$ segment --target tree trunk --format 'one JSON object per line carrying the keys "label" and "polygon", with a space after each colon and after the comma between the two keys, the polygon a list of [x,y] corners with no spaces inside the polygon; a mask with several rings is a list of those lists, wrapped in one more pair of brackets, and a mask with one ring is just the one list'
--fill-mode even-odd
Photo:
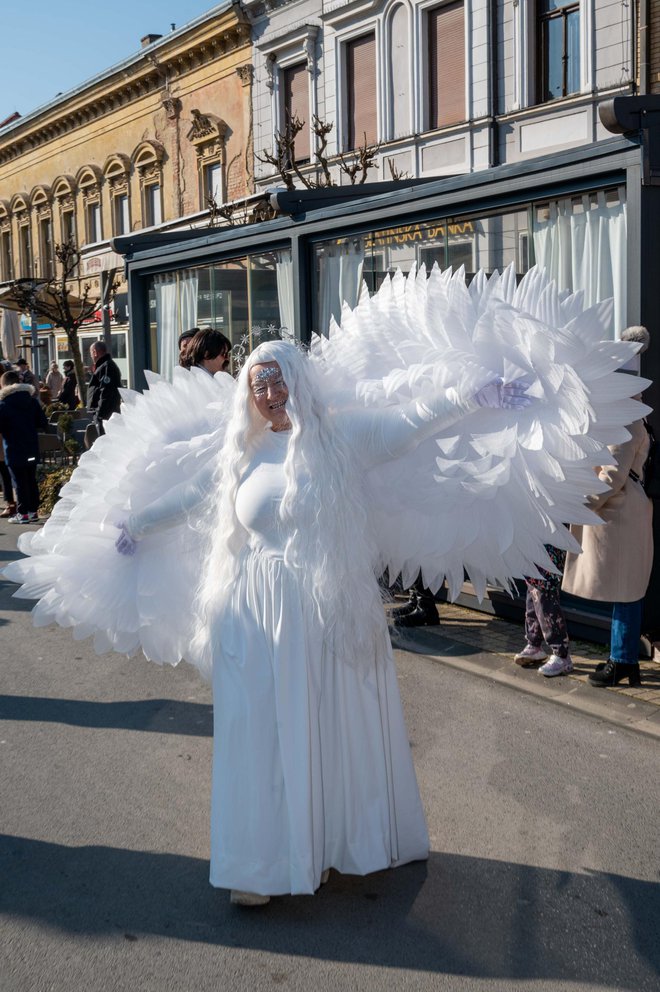
{"label": "tree trunk", "polygon": [[78,330],[77,326],[64,328],[67,338],[70,350],[72,354],[75,368],[77,383],[77,390],[82,406],[86,406],[87,396],[87,389],[84,368],[78,335]]}

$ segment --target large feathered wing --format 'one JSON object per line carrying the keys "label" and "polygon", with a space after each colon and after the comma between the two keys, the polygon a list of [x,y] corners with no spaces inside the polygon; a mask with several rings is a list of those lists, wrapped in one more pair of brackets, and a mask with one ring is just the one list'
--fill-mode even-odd
{"label": "large feathered wing", "polygon": [[399,271],[371,298],[365,288],[355,310],[344,306],[341,323],[313,344],[312,356],[326,382],[343,404],[359,402],[376,408],[405,403],[451,385],[464,393],[471,379],[482,381],[487,372],[524,383],[534,403],[524,410],[481,409],[399,457],[365,469],[365,487],[381,567],[410,586],[421,569],[425,584],[435,591],[446,578],[452,598],[458,595],[467,572],[480,598],[489,583],[508,586],[515,577],[538,576],[538,566],[554,571],[543,544],[579,551],[565,524],[599,524],[601,520],[584,505],[587,494],[603,491],[593,469],[612,460],[605,447],[629,437],[626,427],[649,409],[633,398],[649,382],[615,372],[637,352],[634,344],[604,340],[611,302],[584,309],[581,294],[560,294],[542,270],[531,269],[519,284],[512,268],[488,278],[480,271],[468,286],[463,271],[433,269],[428,278],[423,268],[404,277]]}
{"label": "large feathered wing", "polygon": [[176,665],[185,655],[191,640],[195,597],[203,555],[202,534],[192,521],[203,513],[182,517],[175,525],[141,539],[132,557],[116,553],[117,525],[216,461],[234,399],[235,381],[225,373],[212,377],[201,369],[175,369],[172,383],[152,373],[146,373],[150,388],[143,393],[124,391],[122,411],[106,423],[106,432],[82,458],[43,529],[20,536],[19,548],[27,557],[6,567],[4,575],[22,585],[15,596],[39,600],[33,611],[34,624],[44,626],[52,622],[72,628],[76,640],[92,636],[97,653],[112,650],[130,655],[141,648],[149,660]]}

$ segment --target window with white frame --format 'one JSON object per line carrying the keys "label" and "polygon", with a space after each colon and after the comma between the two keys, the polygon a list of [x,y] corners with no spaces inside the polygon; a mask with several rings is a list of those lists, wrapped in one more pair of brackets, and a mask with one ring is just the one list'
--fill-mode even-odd
{"label": "window with white frame", "polygon": [[377,116],[376,62],[376,42],[374,32],[346,42],[345,47],[346,119],[346,150],[352,150],[364,144],[374,144],[378,139]]}
{"label": "window with white frame", "polygon": [[130,233],[130,215],[129,198],[127,193],[121,193],[113,196],[114,228],[115,235],[124,235]]}
{"label": "window with white frame", "polygon": [[536,54],[537,74],[537,98],[540,103],[565,97],[580,90],[581,71],[580,60],[580,3],[557,0],[537,0]]}
{"label": "window with white frame", "polygon": [[0,230],[0,276],[4,282],[12,279],[14,274],[13,267],[11,230],[8,224]]}
{"label": "window with white frame", "polygon": [[143,191],[145,220],[145,226],[154,226],[162,223],[162,207],[161,186],[157,183],[145,184]]}
{"label": "window with white frame", "polygon": [[223,174],[223,167],[221,159],[204,165],[202,173],[203,179],[203,186],[204,206],[209,206],[212,201],[216,205],[224,204]]}
{"label": "window with white frame", "polygon": [[40,217],[39,224],[40,254],[40,273],[43,278],[51,278],[54,274],[54,251],[52,225],[52,219],[50,215]]}
{"label": "window with white frame", "polygon": [[101,205],[99,200],[92,200],[87,202],[86,207],[86,237],[87,243],[94,243],[102,240],[102,228]]}
{"label": "window with white frame", "polygon": [[445,3],[430,10],[427,15],[428,103],[428,129],[433,130],[461,122],[466,119],[465,91],[466,82],[465,27],[465,3],[461,1]]}
{"label": "window with white frame", "polygon": [[34,276],[33,269],[32,245],[30,220],[28,216],[23,223],[19,221],[18,233],[19,231],[19,251],[20,271],[22,278],[28,278]]}

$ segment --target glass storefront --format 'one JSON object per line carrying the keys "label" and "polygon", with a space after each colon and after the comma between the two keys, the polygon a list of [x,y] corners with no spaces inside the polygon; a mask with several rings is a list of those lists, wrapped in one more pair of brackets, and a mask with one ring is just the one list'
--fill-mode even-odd
{"label": "glass storefront", "polygon": [[207,265],[152,276],[149,287],[149,312],[152,364],[154,370],[169,377],[178,361],[177,337],[186,329],[197,326],[208,327],[221,331],[232,342],[234,359],[240,363],[240,358],[262,341],[281,336],[283,329],[293,334],[293,294],[291,252],[286,250],[248,255]]}
{"label": "glass storefront", "polygon": [[626,326],[626,215],[625,188],[615,187],[564,199],[529,204],[514,210],[490,213],[479,217],[461,216],[380,229],[363,235],[316,242],[314,246],[315,331],[326,334],[332,318],[340,320],[342,301],[352,307],[356,305],[363,280],[371,292],[376,292],[385,277],[399,269],[406,274],[413,265],[456,269],[463,266],[468,280],[481,268],[488,274],[513,264],[520,277],[536,262],[546,269],[562,290],[583,292],[587,306],[611,297],[614,302],[611,331],[612,337]]}

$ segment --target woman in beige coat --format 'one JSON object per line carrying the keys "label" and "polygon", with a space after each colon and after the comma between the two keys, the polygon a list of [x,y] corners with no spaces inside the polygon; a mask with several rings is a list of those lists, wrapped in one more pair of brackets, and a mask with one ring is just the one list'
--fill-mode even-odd
{"label": "woman in beige coat", "polygon": [[[598,687],[615,685],[627,678],[630,685],[640,685],[640,675],[638,662],[643,600],[649,582],[653,558],[652,502],[646,495],[642,485],[644,465],[648,456],[650,443],[643,421],[638,421],[627,428],[631,436],[625,443],[609,446],[615,464],[598,468],[598,477],[608,485],[609,491],[588,498],[587,505],[604,520],[604,526],[571,527],[571,531],[581,544],[582,555],[568,554],[562,588],[569,593],[589,600],[613,602],[610,655],[609,661],[589,677],[590,684]],[[640,340],[639,336],[633,337],[630,332],[641,330],[629,328],[621,336],[627,340]]]}

